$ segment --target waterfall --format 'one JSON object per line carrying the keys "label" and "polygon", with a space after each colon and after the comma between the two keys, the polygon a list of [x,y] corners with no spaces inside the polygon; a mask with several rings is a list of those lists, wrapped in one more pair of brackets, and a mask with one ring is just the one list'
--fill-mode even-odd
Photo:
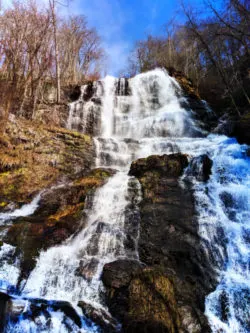
{"label": "waterfall", "polygon": [[[139,183],[135,178],[127,176],[132,160],[154,154],[167,154],[179,152],[187,154],[190,160],[206,153],[213,161],[212,174],[207,183],[199,181],[191,174],[187,172],[182,176],[192,181],[199,224],[199,234],[204,250],[218,279],[218,287],[206,298],[206,314],[213,332],[229,332],[240,333],[249,331],[249,296],[250,280],[249,276],[250,194],[250,161],[246,154],[247,146],[237,144],[236,140],[204,132],[194,118],[192,110],[183,107],[185,101],[179,84],[163,70],[158,69],[129,79],[117,79],[109,76],[97,82],[83,86],[79,100],[70,104],[67,128],[95,135],[96,166],[112,168],[117,171],[103,187],[96,191],[92,204],[88,211],[87,225],[78,234],[71,237],[62,244],[41,252],[34,269],[23,286],[24,303],[23,307],[30,308],[33,299],[57,302],[66,301],[71,303],[77,314],[82,318],[81,310],[77,305],[82,300],[108,313],[102,295],[104,287],[100,279],[104,264],[120,258],[139,260],[137,246],[139,231],[139,218],[135,227],[127,216],[127,210],[132,209],[137,213],[141,196]],[[49,324],[43,311],[39,312],[35,320],[21,317],[18,323],[9,322],[6,332],[96,332],[98,328],[81,319],[81,329],[61,311],[48,307],[51,319]],[[18,270],[18,263],[12,265],[14,279],[10,278],[5,272],[10,264],[6,262],[0,273],[0,277],[15,286]],[[135,205],[131,209],[129,194],[131,185],[135,192]],[[13,248],[5,244],[0,253],[0,257],[13,252]],[[125,246],[129,231],[133,246]]]}
{"label": "waterfall", "polygon": [[21,208],[16,209],[13,211],[12,212],[0,213],[0,225],[5,223],[7,220],[7,223],[10,219],[14,219],[18,217],[23,216],[21,217],[32,215],[38,207],[39,206],[39,202],[41,197],[41,193],[40,193],[36,196],[35,196],[31,203],[23,205]]}

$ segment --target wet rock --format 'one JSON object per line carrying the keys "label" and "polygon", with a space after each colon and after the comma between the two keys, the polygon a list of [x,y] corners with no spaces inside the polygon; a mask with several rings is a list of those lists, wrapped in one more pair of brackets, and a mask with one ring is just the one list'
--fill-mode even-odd
{"label": "wet rock", "polygon": [[[210,131],[217,125],[218,121],[216,114],[209,108],[205,101],[201,100],[200,98],[196,98],[191,96],[186,96],[186,98],[182,100],[181,101],[181,106],[187,110],[190,111],[192,110],[192,116],[198,123],[200,128],[204,129],[206,131]],[[200,136],[203,133],[199,133]]]}
{"label": "wet rock", "polygon": [[126,78],[122,78],[122,79],[120,78],[117,83],[116,90],[116,95],[121,96],[129,96],[131,94],[131,90],[129,86],[129,80]]}
{"label": "wet rock", "polygon": [[217,117],[215,113],[210,109],[206,102],[201,99],[198,91],[191,79],[190,79],[182,72],[176,70],[172,67],[167,68],[169,75],[175,78],[179,84],[182,90],[180,96],[181,98],[184,92],[184,98],[180,99],[181,106],[188,110],[192,110],[192,117],[196,119],[199,123],[200,127],[208,131],[215,127],[217,123]]}
{"label": "wet rock", "polygon": [[[110,270],[105,266],[103,275],[105,285],[107,289],[107,303],[112,314],[116,316],[122,323],[124,332],[210,332],[204,310],[205,296],[212,291],[216,284],[216,276],[201,245],[192,190],[187,183],[180,185],[179,178],[188,164],[187,156],[180,154],[170,154],[172,155],[153,156],[133,162],[129,174],[137,177],[141,185],[142,199],[139,204],[140,218],[140,226],[138,246],[140,260],[147,266],[134,272],[131,279],[127,276],[128,268],[118,263],[111,265]],[[207,157],[203,157],[201,165],[205,164],[203,177],[207,178],[210,162]]]}
{"label": "wet rock", "polygon": [[142,268],[142,264],[138,263],[138,261],[130,260],[118,260],[105,265],[103,271],[102,280],[107,289],[106,302],[112,315],[120,321],[120,319],[123,323],[125,317],[129,310],[129,296],[128,289],[129,285],[136,273],[140,272]]}
{"label": "wet rock", "polygon": [[87,261],[87,262],[83,260],[80,261],[80,264],[77,270],[76,269],[76,274],[83,277],[85,280],[90,281],[91,281],[94,276],[96,272],[97,267],[99,263],[98,259],[92,258],[91,261]]}
{"label": "wet rock", "polygon": [[83,301],[78,301],[78,305],[82,310],[84,315],[90,320],[100,327],[102,333],[111,333],[119,331],[119,325],[118,323],[108,312],[101,308],[96,308],[94,307],[90,304]]}
{"label": "wet rock", "polygon": [[166,173],[172,177],[178,177],[182,174],[183,170],[188,164],[187,156],[182,154],[178,154],[164,155],[160,156],[156,155],[152,155],[147,158],[142,158],[132,163],[130,168],[129,175],[137,177],[141,177],[144,173],[148,171],[156,173],[160,176]]}
{"label": "wet rock", "polygon": [[7,308],[7,304],[11,297],[4,293],[0,292],[0,332],[2,332],[4,331],[5,321],[5,317]]}
{"label": "wet rock", "polygon": [[36,258],[41,249],[45,250],[49,247],[59,244],[73,234],[78,232],[83,227],[86,220],[85,207],[85,201],[92,196],[95,190],[106,182],[107,178],[115,172],[107,169],[94,169],[70,183],[50,189],[43,194],[38,208],[33,215],[25,217],[16,218],[4,237],[5,242],[17,247],[21,254],[21,272],[20,281],[28,276],[35,264]]}
{"label": "wet rock", "polygon": [[195,157],[190,161],[186,174],[187,176],[191,176],[195,177],[198,181],[201,181],[206,182],[209,178],[211,174],[212,171],[211,171],[213,163],[211,159],[205,154],[202,155],[197,157]]}
{"label": "wet rock", "polygon": [[[179,302],[178,291],[176,294],[176,284],[175,277],[165,273],[163,268],[140,268],[133,276],[129,283],[110,286],[110,283],[105,285],[109,288],[110,307],[111,313],[117,316],[117,311],[120,311],[119,319],[123,322],[122,332],[156,332],[192,332],[197,333],[202,331],[202,326],[205,327],[208,323],[202,323],[194,309],[190,306]],[[121,304],[123,304],[123,309],[119,309]],[[206,326],[206,332],[209,332],[209,328]]]}
{"label": "wet rock", "polygon": [[[207,322],[203,323],[199,322],[198,318],[197,320],[197,315],[192,307],[191,307],[187,305],[186,306],[182,306],[178,308],[178,312],[180,317],[181,326],[184,331],[185,332],[189,332],[196,333],[203,332],[205,333],[205,331],[209,332],[209,328]],[[203,330],[202,328],[203,325]]]}
{"label": "wet rock", "polygon": [[102,103],[102,102],[101,98],[96,97],[92,97],[91,100],[92,102],[98,105],[101,105]]}
{"label": "wet rock", "polygon": [[8,307],[7,311],[8,315],[8,320],[17,320],[19,316],[20,316],[27,311],[27,301],[23,299],[19,299],[11,298],[9,302],[8,303]]}
{"label": "wet rock", "polygon": [[250,112],[249,112],[240,117],[231,115],[226,113],[218,120],[218,124],[217,125],[213,131],[213,133],[226,135],[230,137],[235,137],[240,144],[250,144]]}
{"label": "wet rock", "polygon": [[194,97],[192,98],[199,99],[200,97],[198,91],[193,84],[192,80],[189,78],[181,71],[176,70],[174,67],[170,66],[166,68],[170,76],[174,77],[177,81],[186,95],[189,96]]}
{"label": "wet rock", "polygon": [[43,331],[45,328],[46,325],[49,332],[50,330],[49,328],[51,323],[51,312],[60,312],[64,315],[64,319],[70,320],[80,329],[82,325],[81,319],[79,315],[69,302],[63,301],[48,301],[41,299],[35,299],[18,298],[12,297],[8,302],[8,310],[7,312],[8,322],[15,323],[21,318],[28,321],[35,322],[39,327],[39,317],[42,315],[47,319],[43,326]]}
{"label": "wet rock", "polygon": [[230,315],[229,311],[230,307],[230,302],[227,294],[225,290],[222,290],[219,297],[219,304],[221,308],[220,309],[220,316],[222,321],[226,323],[228,320],[229,315]]}
{"label": "wet rock", "polygon": [[94,91],[93,82],[89,82],[88,81],[87,86],[85,90],[83,95],[83,99],[85,102],[91,99],[92,96],[93,98]]}
{"label": "wet rock", "polygon": [[218,134],[226,135],[232,137],[230,136],[234,136],[234,131],[236,118],[231,116],[227,114],[225,114],[218,119],[216,127],[214,128],[212,132]]}
{"label": "wet rock", "polygon": [[107,286],[107,287],[116,289],[128,286],[133,276],[141,270],[142,266],[142,264],[137,261],[129,260],[124,260],[126,259],[122,260],[119,260],[106,264],[103,269],[102,278],[103,283]]}
{"label": "wet rock", "polygon": [[239,208],[233,197],[231,193],[224,191],[222,192],[221,192],[219,196],[221,200],[222,204],[222,209],[223,207],[224,212],[230,220],[236,222],[237,219],[236,214],[237,209],[239,209]]}
{"label": "wet rock", "polygon": [[[58,310],[62,312],[69,318],[79,327],[81,327],[81,319],[79,315],[69,302],[63,301],[53,301],[52,305],[51,303],[51,308],[56,311],[58,311]],[[39,305],[39,300],[38,303]]]}
{"label": "wet rock", "polygon": [[70,102],[74,102],[74,101],[78,100],[81,94],[81,87],[79,85],[75,85],[77,86],[67,87],[67,91],[66,89],[63,90],[65,95],[69,98]]}
{"label": "wet rock", "polygon": [[[187,165],[187,156],[179,154],[173,154],[166,157],[162,156],[158,156],[157,168],[162,166],[161,171],[156,170],[155,165],[142,160],[135,161],[130,170],[135,169],[142,187],[143,198],[140,204],[141,223],[140,228],[139,251],[140,259],[150,267],[160,266],[165,276],[171,280],[174,286],[176,302],[184,306],[190,306],[195,309],[194,314],[185,319],[178,310],[178,316],[182,322],[189,322],[196,327],[199,323],[203,323],[202,327],[206,327],[206,319],[203,313],[204,307],[205,295],[214,288],[216,281],[209,262],[205,256],[201,246],[198,231],[198,224],[195,217],[195,211],[193,194],[187,183],[184,187],[181,187],[178,180],[184,169]],[[201,159],[202,179],[207,178],[211,165],[210,161],[205,155]],[[151,160],[151,157],[145,160]]]}

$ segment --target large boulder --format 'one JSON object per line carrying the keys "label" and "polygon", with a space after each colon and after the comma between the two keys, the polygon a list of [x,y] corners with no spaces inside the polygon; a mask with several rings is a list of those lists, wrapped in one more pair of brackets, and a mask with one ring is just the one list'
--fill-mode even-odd
{"label": "large boulder", "polygon": [[129,311],[125,319],[124,330],[126,332],[178,332],[180,327],[180,320],[178,312],[173,283],[170,279],[159,272],[151,269],[145,269],[144,271],[132,280],[129,289]]}
{"label": "large boulder", "polygon": [[130,168],[129,175],[134,176],[140,178],[147,172],[155,173],[158,177],[166,174],[170,177],[178,177],[182,174],[183,170],[188,164],[188,160],[186,155],[181,154],[177,153],[178,154],[164,155],[161,156],[157,155],[152,155],[147,158],[142,158],[137,160],[132,163]]}
{"label": "large boulder", "polygon": [[[196,216],[193,193],[188,181],[181,184],[179,178],[183,173],[188,164],[187,156],[182,154],[170,154],[172,155],[152,156],[132,162],[129,174],[138,178],[141,185],[142,199],[139,205],[140,211],[140,228],[138,244],[139,257],[143,265],[136,270],[133,266],[117,262],[104,266],[103,281],[107,289],[107,303],[112,314],[122,321],[124,332],[210,332],[207,320],[204,314],[205,296],[214,289],[216,282],[216,276],[201,245]],[[210,168],[210,160],[206,157],[202,157],[205,171],[204,177],[207,178]],[[118,304],[122,304],[122,308],[119,308]]]}
{"label": "large boulder", "polygon": [[134,276],[142,270],[142,265],[138,261],[121,259],[107,264],[104,267],[102,276],[102,280],[107,289],[106,302],[112,315],[122,322],[124,321],[124,317],[129,311],[129,299],[128,288]]}
{"label": "large boulder", "polygon": [[[111,313],[123,323],[122,332],[132,333],[143,332],[141,333],[176,332],[190,332],[195,333],[202,332],[210,332],[205,319],[201,312],[196,309],[191,305],[186,304],[180,301],[180,296],[175,286],[181,282],[183,290],[187,288],[186,295],[188,292],[189,285],[183,281],[179,281],[173,274],[165,274],[162,267],[158,267],[144,268],[141,266],[130,275],[129,281],[125,279],[123,284],[114,284],[105,276],[108,268],[104,268],[103,281],[109,293],[107,296],[108,304]],[[121,264],[115,262],[110,264],[113,269]],[[189,291],[190,295],[193,292]],[[114,274],[114,281],[116,279]]]}
{"label": "large boulder", "polygon": [[142,264],[137,261],[133,260],[125,259],[122,259],[106,264],[103,269],[102,280],[106,286],[110,287],[111,288],[118,289],[123,287],[127,287],[130,283],[134,275],[139,272],[142,268]]}

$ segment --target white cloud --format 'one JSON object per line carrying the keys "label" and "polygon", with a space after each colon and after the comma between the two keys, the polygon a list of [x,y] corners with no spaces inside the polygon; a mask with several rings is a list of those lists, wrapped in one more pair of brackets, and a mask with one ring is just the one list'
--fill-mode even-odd
{"label": "white cloud", "polygon": [[107,74],[115,75],[119,75],[120,71],[121,71],[125,69],[130,50],[130,44],[122,41],[118,42],[117,40],[117,42],[106,44],[104,45],[108,58],[107,60],[108,70]]}
{"label": "white cloud", "polygon": [[126,25],[130,17],[129,12],[125,12],[123,8],[120,7],[119,1],[115,0],[110,1],[108,0],[76,0],[71,2],[69,8],[67,9],[69,14],[82,14],[86,16],[90,25],[96,28],[103,41],[103,45],[108,57],[107,61],[108,69],[107,73],[111,75],[118,75],[121,70],[125,67],[129,52],[131,46],[124,35]]}

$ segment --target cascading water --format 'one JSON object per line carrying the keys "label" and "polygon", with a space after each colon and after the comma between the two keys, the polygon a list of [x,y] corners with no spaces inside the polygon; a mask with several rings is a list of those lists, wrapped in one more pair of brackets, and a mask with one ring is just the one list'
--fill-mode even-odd
{"label": "cascading water", "polygon": [[[235,140],[224,136],[212,135],[207,136],[192,116],[192,110],[184,109],[181,89],[175,79],[171,78],[166,71],[157,69],[128,80],[109,77],[90,86],[83,86],[81,95],[78,101],[71,103],[68,121],[68,128],[96,135],[95,139],[96,153],[96,166],[108,167],[116,170],[115,174],[103,187],[96,191],[91,207],[88,211],[88,222],[81,232],[59,245],[41,253],[35,268],[27,280],[23,282],[22,295],[15,298],[16,306],[22,309],[19,320],[14,322],[10,319],[6,327],[6,332],[96,332],[98,328],[84,319],[77,304],[82,300],[107,313],[102,297],[103,286],[100,277],[104,264],[119,258],[129,258],[138,260],[137,244],[139,233],[138,203],[140,199],[140,185],[134,178],[127,175],[131,162],[135,159],[153,154],[168,154],[178,152],[187,153],[190,159],[198,159],[192,164],[199,163],[199,156],[206,154],[213,160],[212,175],[207,183],[199,182],[187,168],[183,177],[192,180],[199,223],[200,240],[211,263],[211,269],[218,275],[218,287],[206,298],[206,312],[213,332],[248,332],[250,328],[249,317],[249,296],[250,280],[249,276],[250,192],[250,161],[246,154],[247,146],[237,144]],[[12,281],[5,272],[8,267],[6,256],[13,254],[14,248],[4,243],[1,249],[0,258],[7,266],[0,270],[0,276],[10,284],[16,285],[18,273],[18,261],[11,264],[15,277]],[[80,319],[80,323],[75,321],[56,306],[62,301],[69,301]],[[35,299],[40,299],[36,303],[37,315],[32,314],[32,305]],[[136,219],[132,222],[128,212],[131,208]],[[131,207],[131,187],[134,194],[134,205]],[[127,245],[128,232],[133,244]]]}

